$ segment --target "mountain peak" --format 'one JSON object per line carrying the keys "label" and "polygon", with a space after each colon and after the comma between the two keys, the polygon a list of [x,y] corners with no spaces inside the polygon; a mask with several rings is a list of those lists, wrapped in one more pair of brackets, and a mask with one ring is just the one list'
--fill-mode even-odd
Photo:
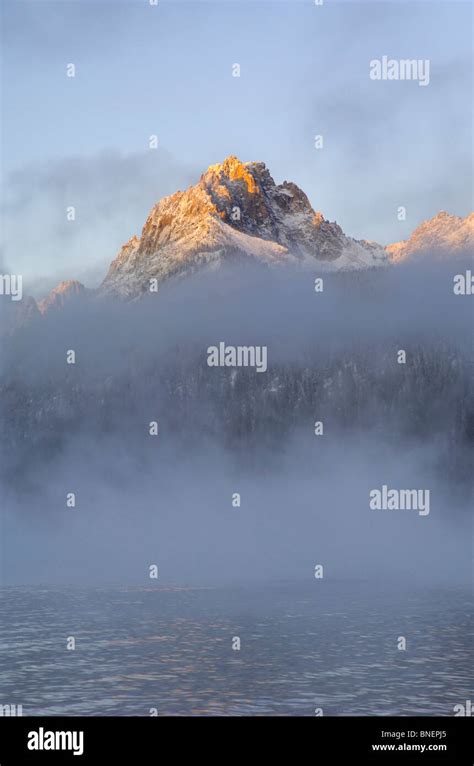
{"label": "mountain peak", "polygon": [[257,167],[262,164],[265,169],[264,163],[243,163],[234,155],[229,155],[222,163],[211,165],[203,175],[200,181],[210,181],[215,178],[222,182],[226,180],[233,182],[242,182],[246,187],[248,193],[251,194],[257,193],[259,189],[256,183],[254,175],[250,172],[249,167],[253,166]]}
{"label": "mountain peak", "polygon": [[61,282],[54,288],[50,292],[47,297],[42,300],[38,303],[38,309],[42,315],[52,308],[62,308],[65,303],[85,293],[86,289],[82,283],[76,280],[66,280]]}
{"label": "mountain peak", "polygon": [[454,255],[459,253],[472,251],[474,244],[474,212],[464,218],[450,214],[445,211],[441,211],[430,219],[424,221],[416,228],[408,239],[387,246],[386,250],[391,261],[397,262],[404,260],[408,257],[426,252],[448,252]]}
{"label": "mountain peak", "polygon": [[186,274],[208,265],[216,266],[230,257],[252,258],[269,265],[289,263],[320,271],[362,268],[382,265],[388,260],[382,247],[374,243],[360,242],[345,236],[341,228],[325,219],[322,213],[314,211],[305,193],[293,181],[276,184],[264,162],[243,162],[233,154],[220,163],[211,165],[201,176],[197,184],[163,199],[154,206],[145,223],[140,238],[134,237],[125,244],[112,264],[100,290],[135,299],[149,290],[150,278],[161,280]]}

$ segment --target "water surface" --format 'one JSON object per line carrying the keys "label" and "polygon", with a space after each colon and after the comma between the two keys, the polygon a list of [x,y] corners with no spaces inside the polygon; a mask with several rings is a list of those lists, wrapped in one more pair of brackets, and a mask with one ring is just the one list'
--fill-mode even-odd
{"label": "water surface", "polygon": [[[144,587],[7,587],[0,589],[0,704],[21,704],[25,715],[149,715],[152,707],[161,715],[314,715],[315,708],[322,708],[325,715],[453,715],[453,705],[473,699],[471,603],[468,592],[456,589],[408,591],[395,588],[375,590],[364,584],[322,582],[309,584],[207,589]],[[396,649],[399,636],[407,638],[406,652]],[[232,638],[240,637],[241,651],[232,650]],[[67,650],[67,638],[75,637],[76,650]]]}

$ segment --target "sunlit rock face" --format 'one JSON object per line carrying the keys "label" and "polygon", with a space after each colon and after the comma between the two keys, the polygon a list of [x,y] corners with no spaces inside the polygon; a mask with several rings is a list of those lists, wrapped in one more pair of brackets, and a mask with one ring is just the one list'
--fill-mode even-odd
{"label": "sunlit rock face", "polygon": [[67,280],[58,284],[49,294],[49,295],[38,303],[38,309],[42,315],[51,310],[63,308],[65,305],[84,295],[87,291],[83,284],[76,280]]}
{"label": "sunlit rock face", "polygon": [[163,199],[152,209],[139,238],[135,236],[125,244],[111,266],[101,288],[102,292],[114,293],[126,298],[136,298],[148,290],[150,279],[161,281],[167,277],[188,274],[206,265],[216,267],[229,258],[239,257],[255,259],[266,265],[295,264],[308,269],[339,270],[367,268],[387,264],[387,256],[380,245],[346,237],[339,226],[324,219],[323,215],[314,211],[303,191],[290,181],[277,185],[263,162],[243,162],[231,155],[223,163],[210,166],[196,185]]}
{"label": "sunlit rock face", "polygon": [[285,265],[316,272],[359,271],[396,264],[423,253],[456,255],[472,253],[474,248],[474,212],[464,218],[443,212],[422,223],[407,240],[383,247],[376,243],[347,237],[337,223],[326,220],[321,212],[314,211],[305,193],[294,183],[287,181],[277,185],[263,162],[243,162],[231,155],[221,163],[210,166],[195,185],[164,198],[153,207],[139,236],[132,236],[113,261],[104,280],[98,290],[89,290],[76,280],[63,281],[36,305],[32,298],[28,306],[7,311],[9,327],[27,323],[38,314],[43,316],[88,297],[108,295],[126,300],[136,300],[148,292],[152,282],[158,284],[169,278],[181,278],[206,269],[214,270],[237,259],[275,268]]}
{"label": "sunlit rock face", "polygon": [[464,218],[442,211],[431,219],[424,222],[416,228],[409,239],[389,245],[386,249],[389,259],[393,262],[403,261],[411,257],[426,253],[432,255],[438,253],[456,255],[461,253],[472,254],[474,250],[474,212]]}

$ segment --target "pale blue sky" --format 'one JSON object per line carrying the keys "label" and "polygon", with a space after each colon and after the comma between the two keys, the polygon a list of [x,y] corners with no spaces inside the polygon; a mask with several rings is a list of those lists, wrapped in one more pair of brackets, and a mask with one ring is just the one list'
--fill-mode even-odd
{"label": "pale blue sky", "polygon": [[[141,229],[151,205],[160,197],[194,181],[205,168],[232,153],[244,160],[263,160],[277,181],[293,180],[305,190],[315,208],[342,225],[347,234],[387,242],[403,238],[422,220],[444,209],[464,216],[471,209],[471,65],[471,7],[469,3],[331,2],[316,7],[313,1],[245,2],[185,2],[160,0],[155,8],[145,0],[130,2],[50,2],[46,0],[4,0],[2,15],[2,156],[5,205],[3,219],[4,258],[9,268],[23,272],[31,287],[65,277],[80,277],[95,285],[122,242]],[[430,85],[422,88],[415,82],[374,82],[369,79],[369,61],[382,57],[431,59]],[[72,227],[64,222],[65,206],[76,205],[78,218]],[[147,149],[149,134],[159,135],[160,148],[155,153]],[[397,206],[407,206],[407,222],[397,221]],[[324,150],[314,149],[314,134],[324,135]],[[76,63],[76,78],[66,78],[66,64]],[[232,63],[241,65],[241,78],[232,77]]]}

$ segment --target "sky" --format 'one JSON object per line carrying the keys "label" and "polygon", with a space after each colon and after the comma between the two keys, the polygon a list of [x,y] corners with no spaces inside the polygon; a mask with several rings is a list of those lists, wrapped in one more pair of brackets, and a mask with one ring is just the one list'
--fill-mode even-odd
{"label": "sky", "polygon": [[[207,167],[233,153],[244,161],[264,161],[277,182],[292,180],[306,192],[314,208],[341,225],[348,235],[388,243],[405,238],[423,220],[442,210],[465,216],[472,208],[472,120],[470,107],[472,82],[471,5],[463,2],[325,2],[321,7],[310,0],[187,2],[158,0],[156,7],[147,0],[93,2],[34,0],[3,0],[1,36],[2,117],[1,152],[2,205],[0,267],[22,275],[26,291],[41,296],[62,278],[79,278],[92,288],[98,285],[122,244],[140,231],[153,204],[163,196],[196,182]],[[369,62],[383,57],[430,60],[430,82],[425,88],[415,81],[374,81],[369,78]],[[76,221],[66,221],[66,207],[75,206]],[[158,149],[149,149],[149,135],[158,135]],[[323,135],[323,149],[314,148],[314,135]],[[398,207],[406,207],[406,221],[397,220]],[[75,78],[66,76],[66,67],[74,62]],[[240,78],[231,75],[235,63],[240,64]]]}

